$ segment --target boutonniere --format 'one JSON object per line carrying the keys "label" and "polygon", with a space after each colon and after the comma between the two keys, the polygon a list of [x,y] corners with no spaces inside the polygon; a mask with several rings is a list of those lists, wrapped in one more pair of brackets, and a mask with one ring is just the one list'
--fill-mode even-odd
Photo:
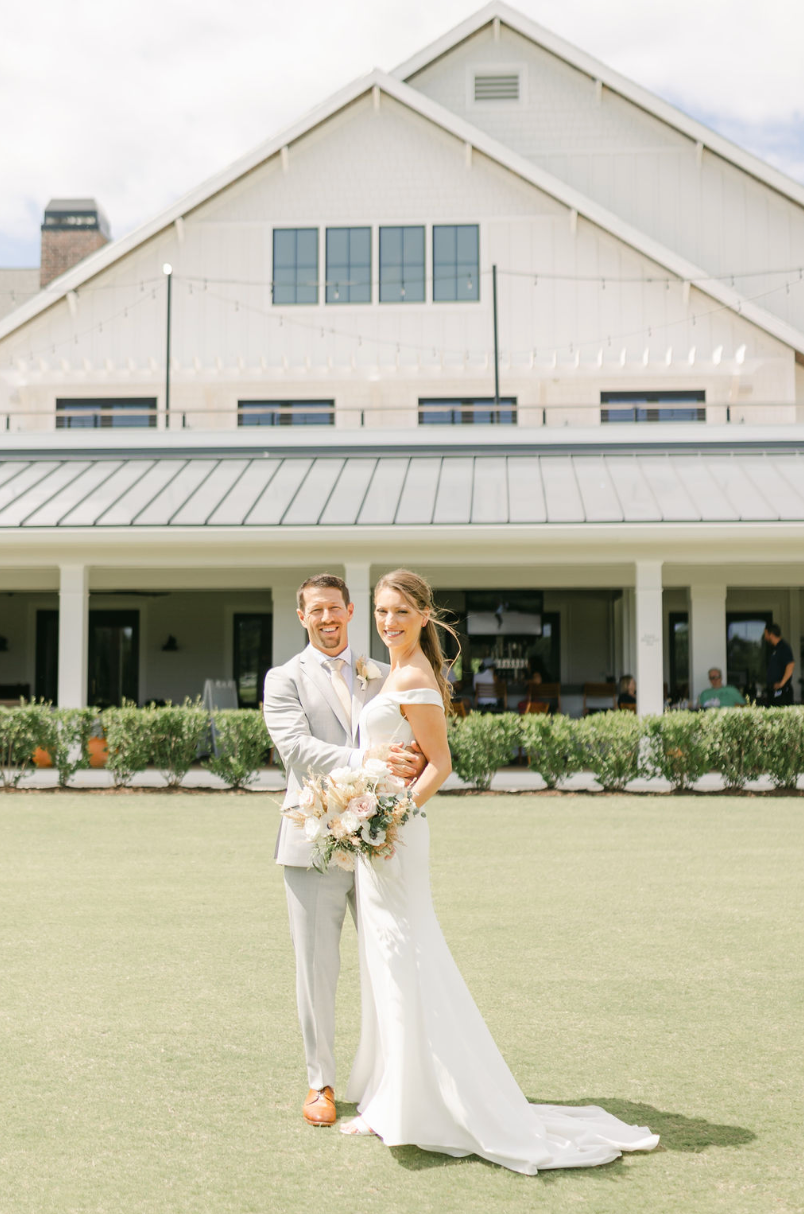
{"label": "boutonniere", "polygon": [[355,673],[361,684],[361,688],[365,690],[368,680],[375,679],[381,677],[381,672],[375,663],[361,656],[357,660],[355,667]]}

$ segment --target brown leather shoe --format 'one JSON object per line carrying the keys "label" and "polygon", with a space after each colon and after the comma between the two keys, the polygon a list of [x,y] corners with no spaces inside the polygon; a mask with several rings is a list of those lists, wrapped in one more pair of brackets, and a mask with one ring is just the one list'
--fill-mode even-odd
{"label": "brown leather shoe", "polygon": [[332,1086],[327,1086],[320,1090],[310,1089],[303,1106],[303,1117],[308,1124],[315,1126],[332,1126],[336,1120],[336,1110]]}

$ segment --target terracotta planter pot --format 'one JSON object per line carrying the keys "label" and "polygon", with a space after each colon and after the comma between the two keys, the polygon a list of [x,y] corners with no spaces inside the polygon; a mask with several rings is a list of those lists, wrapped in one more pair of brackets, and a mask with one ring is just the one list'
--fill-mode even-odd
{"label": "terracotta planter pot", "polygon": [[33,761],[37,768],[49,768],[53,767],[52,755],[41,747],[37,747],[33,755]]}
{"label": "terracotta planter pot", "polygon": [[105,738],[97,737],[91,737],[88,742],[89,764],[91,768],[102,768],[106,766],[108,755],[108,748]]}

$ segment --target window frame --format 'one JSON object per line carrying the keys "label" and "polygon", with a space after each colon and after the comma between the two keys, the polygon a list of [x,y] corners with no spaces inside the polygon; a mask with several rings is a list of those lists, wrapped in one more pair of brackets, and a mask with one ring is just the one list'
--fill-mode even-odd
{"label": "window frame", "polygon": [[[378,272],[378,304],[425,304],[427,300],[427,228],[425,224],[387,224],[378,226],[378,245],[377,250]],[[393,290],[393,285],[397,286],[403,293],[403,298],[383,299],[383,293],[386,288],[383,278],[383,234],[392,232],[402,233],[401,261],[398,265],[401,269],[401,278],[398,284],[388,284]],[[421,297],[408,297],[405,274],[406,268],[404,242],[405,238],[404,234],[410,232],[421,232]],[[419,278],[412,281],[418,282]]]}
{"label": "window frame", "polygon": [[[706,390],[655,390],[641,391],[600,391],[600,424],[654,424],[658,423],[681,424],[698,424],[706,422]],[[660,414],[673,412],[696,413],[696,417],[667,417]],[[615,411],[630,412],[632,416],[610,416]],[[640,411],[646,415],[639,418]]]}
{"label": "window frame", "polygon": [[[325,228],[325,242],[324,257],[325,261],[324,302],[327,306],[360,305],[369,305],[374,302],[373,297],[372,269],[373,265],[373,231],[371,225],[337,225]],[[348,233],[348,263],[346,267],[349,278],[342,286],[338,278],[333,278],[330,267],[330,236],[336,233]],[[359,232],[368,234],[368,252],[367,279],[365,283],[353,282],[352,248],[352,234]],[[353,290],[368,288],[368,297],[364,299],[352,299]],[[343,298],[344,288],[348,297]]]}
{"label": "window frame", "polygon": [[[156,429],[158,406],[156,397],[100,397],[57,397],[55,403],[55,429]],[[149,414],[123,420],[126,416],[127,411],[141,410],[150,409]],[[100,411],[106,409],[114,409],[120,405],[119,416],[101,416]],[[71,416],[65,415],[68,410],[80,410]]]}
{"label": "window frame", "polygon": [[[267,426],[335,426],[335,400],[316,398],[307,400],[238,400],[237,413],[237,428]],[[256,420],[245,420],[252,417]]]}
{"label": "window frame", "polygon": [[[271,285],[272,305],[277,306],[315,306],[319,305],[320,231],[318,227],[307,227],[289,228],[277,227],[272,229],[272,278]],[[295,234],[295,259],[293,265],[295,277],[293,288],[294,298],[285,300],[276,298],[277,288],[288,289],[290,284],[277,284],[277,235],[291,233]],[[310,267],[314,272],[314,280],[310,283],[300,283],[299,278],[300,269],[308,268],[299,265],[298,250],[298,238],[300,233],[314,233],[315,263],[314,267]],[[314,293],[314,299],[298,299],[299,289],[311,289]]]}
{"label": "window frame", "polygon": [[[433,303],[480,303],[480,223],[441,223],[432,225],[431,245],[432,287],[431,297]],[[440,295],[438,265],[436,254],[436,245],[438,234],[449,229],[455,230],[454,295]],[[458,289],[458,284],[462,276],[458,247],[458,232],[467,229],[474,229],[476,236],[476,246],[473,276],[471,268],[468,272],[469,282],[474,276],[473,294],[461,296]]]}
{"label": "window frame", "polygon": [[[514,396],[506,397],[500,396],[499,406],[495,408],[495,397],[440,398],[428,397],[418,399],[418,425],[509,425],[514,426],[518,425],[518,398]],[[485,411],[490,415],[488,420],[477,421],[476,418]],[[425,417],[428,411],[436,413],[437,417]],[[488,406],[484,410],[477,406]],[[451,409],[451,417],[446,410]],[[511,417],[503,417],[504,412]],[[440,415],[444,417],[443,421],[439,420]]]}

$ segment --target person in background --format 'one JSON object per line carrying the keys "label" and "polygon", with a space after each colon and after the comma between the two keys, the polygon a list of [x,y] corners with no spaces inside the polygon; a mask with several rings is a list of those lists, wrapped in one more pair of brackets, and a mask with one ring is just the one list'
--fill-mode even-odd
{"label": "person in background", "polygon": [[722,672],[719,668],[711,668],[708,673],[710,687],[701,692],[698,698],[698,706],[702,709],[720,708],[745,705],[745,699],[737,688],[728,684],[723,685]]}
{"label": "person in background", "polygon": [[477,696],[477,704],[479,708],[496,708],[498,704],[495,686],[495,667],[493,658],[487,657],[482,661],[480,670],[474,675],[473,686]]}
{"label": "person in background", "polygon": [[630,674],[623,674],[619,680],[619,692],[617,703],[617,708],[628,708],[635,707],[637,702],[636,697],[636,682],[634,676]]}
{"label": "person in background", "polygon": [[772,648],[767,667],[767,699],[769,707],[787,705],[794,703],[792,677],[795,664],[792,648],[781,636],[781,628],[777,623],[770,623],[765,628],[764,639]]}

